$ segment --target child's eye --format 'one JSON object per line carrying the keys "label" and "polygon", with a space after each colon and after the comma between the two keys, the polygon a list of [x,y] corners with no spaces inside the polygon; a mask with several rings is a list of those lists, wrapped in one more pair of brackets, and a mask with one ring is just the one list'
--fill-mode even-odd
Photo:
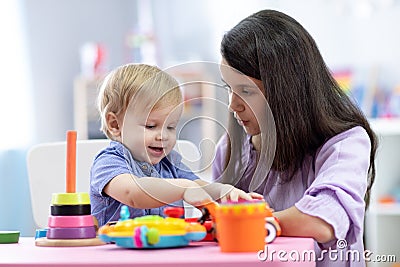
{"label": "child's eye", "polygon": [[145,125],[146,130],[147,129],[152,129],[156,127],[153,125]]}
{"label": "child's eye", "polygon": [[170,130],[174,130],[177,128],[174,126],[168,126],[167,129]]}

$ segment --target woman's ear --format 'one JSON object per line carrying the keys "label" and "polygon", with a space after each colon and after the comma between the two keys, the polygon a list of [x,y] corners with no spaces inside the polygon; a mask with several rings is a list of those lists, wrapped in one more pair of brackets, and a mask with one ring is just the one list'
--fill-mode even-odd
{"label": "woman's ear", "polygon": [[121,136],[122,124],[122,120],[121,123],[116,114],[112,112],[108,112],[106,115],[107,128],[111,135],[117,138]]}

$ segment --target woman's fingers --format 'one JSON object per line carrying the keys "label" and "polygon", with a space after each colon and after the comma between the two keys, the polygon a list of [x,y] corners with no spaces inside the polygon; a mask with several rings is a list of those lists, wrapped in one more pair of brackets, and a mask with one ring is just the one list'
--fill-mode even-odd
{"label": "woman's fingers", "polygon": [[255,192],[250,192],[249,195],[253,198],[251,199],[263,200],[264,200],[264,199],[263,195],[259,194]]}

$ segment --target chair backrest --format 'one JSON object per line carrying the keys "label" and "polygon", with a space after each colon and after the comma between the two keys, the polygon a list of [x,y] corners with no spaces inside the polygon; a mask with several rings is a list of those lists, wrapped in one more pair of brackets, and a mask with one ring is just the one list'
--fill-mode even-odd
{"label": "chair backrest", "polygon": [[[66,162],[66,141],[58,142],[38,144],[30,149],[27,155],[27,166],[32,207],[33,218],[38,227],[42,228],[46,228],[50,209],[52,194],[65,192],[66,178],[65,180]],[[78,140],[76,150],[77,159],[76,166],[76,192],[89,192],[90,169],[95,155],[102,149],[109,145],[110,140],[104,139],[95,139],[91,140]],[[200,163],[200,153],[197,147],[192,142],[185,140],[178,140],[175,149],[182,154],[183,162],[195,171],[199,169]]]}

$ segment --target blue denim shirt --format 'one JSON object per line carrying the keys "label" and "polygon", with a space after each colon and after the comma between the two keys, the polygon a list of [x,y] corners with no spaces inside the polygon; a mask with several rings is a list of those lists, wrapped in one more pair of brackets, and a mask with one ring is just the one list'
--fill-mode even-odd
{"label": "blue denim shirt", "polygon": [[[109,146],[98,153],[94,160],[90,174],[90,190],[91,212],[96,218],[100,226],[112,221],[117,221],[120,216],[120,210],[123,204],[103,192],[104,187],[115,177],[121,174],[132,174],[138,177],[180,178],[185,178],[191,180],[200,179],[186,165],[182,163],[182,158],[180,154],[173,150],[168,156],[163,158],[159,163],[154,165],[144,162],[140,162],[135,160],[128,149],[122,144],[115,141],[111,141]],[[140,209],[129,207],[130,217],[132,218],[147,215],[157,215],[164,216],[163,210],[166,206],[160,207],[161,208],[144,209]],[[177,202],[169,204],[168,206],[183,206],[182,200]]]}

